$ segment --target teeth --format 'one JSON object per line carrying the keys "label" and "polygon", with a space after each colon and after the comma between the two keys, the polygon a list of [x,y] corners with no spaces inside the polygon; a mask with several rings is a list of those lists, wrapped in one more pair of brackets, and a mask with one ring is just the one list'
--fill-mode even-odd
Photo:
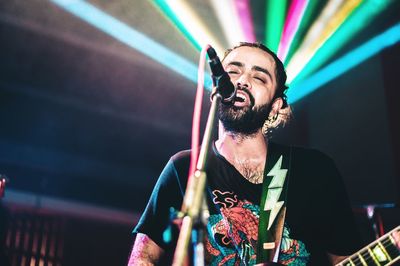
{"label": "teeth", "polygon": [[245,96],[241,94],[237,94],[236,98],[240,99],[243,103],[246,99],[246,97]]}
{"label": "teeth", "polygon": [[244,99],[239,97],[235,97],[237,98],[235,100],[239,102],[244,102]]}

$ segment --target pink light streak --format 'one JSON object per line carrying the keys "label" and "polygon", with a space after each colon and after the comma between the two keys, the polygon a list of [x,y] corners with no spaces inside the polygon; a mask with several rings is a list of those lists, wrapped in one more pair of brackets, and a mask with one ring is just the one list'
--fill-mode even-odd
{"label": "pink light streak", "polygon": [[284,28],[282,36],[278,50],[278,57],[284,62],[292,42],[305,12],[305,10],[310,0],[294,0],[290,6],[287,18],[285,22]]}
{"label": "pink light streak", "polygon": [[253,20],[250,8],[250,0],[236,0],[235,2],[235,6],[240,22],[242,26],[243,32],[246,39],[242,41],[253,42],[257,41],[256,40],[255,33],[254,34]]}

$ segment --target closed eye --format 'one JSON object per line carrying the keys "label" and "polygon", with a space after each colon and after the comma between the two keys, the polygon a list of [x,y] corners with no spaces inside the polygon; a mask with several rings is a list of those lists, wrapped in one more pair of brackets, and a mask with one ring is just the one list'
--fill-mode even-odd
{"label": "closed eye", "polygon": [[231,70],[226,73],[230,74],[236,74],[240,73],[237,71]]}
{"label": "closed eye", "polygon": [[266,80],[263,78],[259,77],[255,77],[253,78],[263,83],[266,83]]}

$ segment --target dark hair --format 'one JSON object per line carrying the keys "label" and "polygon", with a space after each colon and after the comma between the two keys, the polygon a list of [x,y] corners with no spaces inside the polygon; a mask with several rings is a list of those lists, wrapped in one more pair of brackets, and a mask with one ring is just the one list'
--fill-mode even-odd
{"label": "dark hair", "polygon": [[235,46],[232,48],[226,50],[223,59],[224,60],[229,53],[234,50],[241,47],[251,47],[258,48],[264,51],[273,57],[276,66],[275,71],[275,73],[277,84],[276,92],[274,98],[275,99],[280,97],[283,101],[283,108],[287,106],[287,99],[286,92],[288,88],[285,83],[286,83],[287,76],[283,64],[276,54],[263,44],[259,42],[252,43],[246,42],[240,42],[239,45]]}

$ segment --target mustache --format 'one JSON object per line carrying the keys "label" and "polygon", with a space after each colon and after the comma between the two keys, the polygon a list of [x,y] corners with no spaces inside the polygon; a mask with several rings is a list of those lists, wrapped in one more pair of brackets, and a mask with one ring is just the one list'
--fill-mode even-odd
{"label": "mustache", "polygon": [[251,108],[252,107],[255,105],[255,101],[254,97],[250,91],[245,87],[237,86],[236,90],[239,91],[241,91],[247,94],[251,104]]}

